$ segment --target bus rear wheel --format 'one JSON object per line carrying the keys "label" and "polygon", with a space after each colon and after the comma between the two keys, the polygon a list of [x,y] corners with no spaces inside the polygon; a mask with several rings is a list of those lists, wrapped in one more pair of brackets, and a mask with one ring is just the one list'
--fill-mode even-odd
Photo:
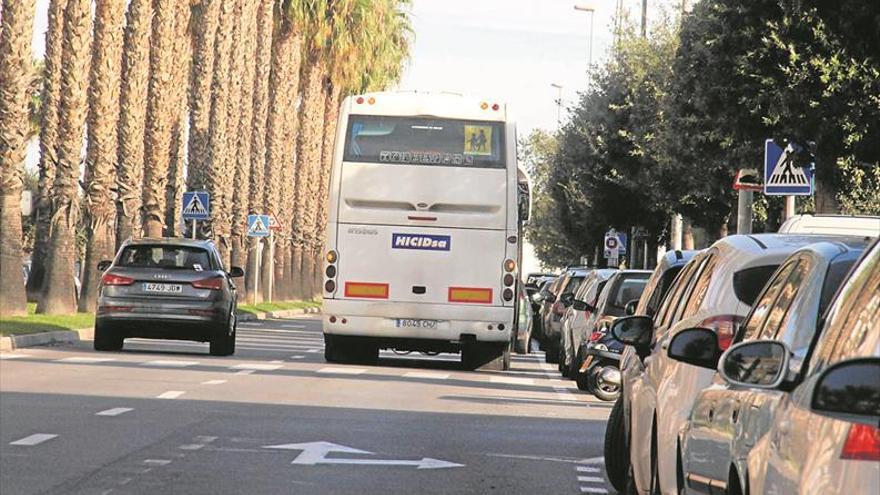
{"label": "bus rear wheel", "polygon": [[327,362],[340,363],[375,364],[378,360],[379,350],[377,346],[364,342],[360,342],[352,341],[344,337],[324,334],[324,339],[325,343],[324,356]]}
{"label": "bus rear wheel", "polygon": [[464,345],[461,350],[463,368],[470,370],[481,370],[504,371],[508,370],[510,366],[510,346],[506,343],[498,343],[473,342]]}

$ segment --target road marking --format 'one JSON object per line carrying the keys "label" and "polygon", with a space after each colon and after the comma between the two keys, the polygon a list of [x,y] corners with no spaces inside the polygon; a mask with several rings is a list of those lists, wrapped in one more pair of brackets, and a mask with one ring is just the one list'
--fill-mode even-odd
{"label": "road marking", "polygon": [[366,372],[368,370],[361,368],[354,368],[332,367],[326,367],[318,370],[317,369],[317,373],[328,374],[337,374],[354,375],[358,375]]}
{"label": "road marking", "polygon": [[245,370],[241,370],[236,372],[235,375],[248,375],[253,374],[255,370],[251,369],[247,369]]}
{"label": "road marking", "polygon": [[379,459],[326,458],[327,454],[334,452],[338,453],[361,454],[370,455],[374,453],[327,442],[320,441],[316,442],[262,446],[267,449],[298,450],[302,451],[290,464],[309,465],[328,464],[351,465],[394,466],[411,466],[420,469],[435,469],[457,467],[464,467],[464,465],[431,458],[423,458],[419,460]]}
{"label": "road marking", "polygon": [[322,349],[310,349],[305,352],[309,353],[318,353],[322,351]]}
{"label": "road marking", "polygon": [[97,363],[115,361],[115,358],[86,357],[69,357],[66,358],[55,360],[56,362],[75,363],[81,363],[85,364],[90,363]]}
{"label": "road marking", "polygon": [[289,359],[303,359],[306,357],[302,355],[294,355],[289,357],[291,358]]}
{"label": "road marking", "polygon": [[185,393],[184,391],[167,391],[157,396],[157,398],[162,399],[174,399],[179,397]]}
{"label": "road marking", "polygon": [[593,482],[604,483],[604,479],[600,477],[592,476],[578,476],[577,479],[580,482]]}
{"label": "road marking", "polygon": [[217,379],[215,380],[210,380],[202,382],[203,385],[217,385],[222,384],[227,382],[227,380],[221,380]]}
{"label": "road marking", "polygon": [[507,384],[522,385],[534,385],[534,380],[531,378],[507,377],[496,377],[494,376],[489,379],[491,383]]}
{"label": "road marking", "polygon": [[145,464],[158,466],[162,466],[170,464],[172,462],[171,460],[163,459],[146,459],[142,462]]}
{"label": "road marking", "polygon": [[284,362],[281,360],[271,360],[270,363],[272,363],[279,364]]}
{"label": "road marking", "polygon": [[210,443],[216,440],[219,437],[213,436],[198,436],[194,439],[198,442],[203,443]]}
{"label": "road marking", "polygon": [[240,364],[230,367],[230,369],[246,370],[250,370],[254,371],[258,370],[267,371],[276,370],[283,367],[281,365],[275,364],[249,363],[243,363],[245,364]]}
{"label": "road marking", "polygon": [[609,493],[607,489],[598,487],[581,486],[583,487],[580,487],[580,492],[583,493],[594,493],[605,494]]}
{"label": "road marking", "polygon": [[4,353],[0,353],[0,360],[13,359],[23,358],[30,357],[30,355],[24,354],[16,354]]}
{"label": "road marking", "polygon": [[118,408],[113,408],[98,412],[94,415],[101,416],[118,416],[125,413],[133,410],[133,408],[117,407]]}
{"label": "road marking", "polygon": [[140,364],[145,366],[166,367],[185,367],[199,365],[200,363],[196,361],[170,360],[155,360],[151,361],[147,361]]}
{"label": "road marking", "polygon": [[579,472],[593,473],[597,473],[600,472],[600,469],[595,467],[587,466],[577,466],[576,469]]}
{"label": "road marking", "polygon": [[38,433],[23,438],[16,441],[10,442],[10,445],[21,446],[34,446],[42,443],[57,437],[57,434],[52,434]]}
{"label": "road marking", "polygon": [[445,374],[425,372],[409,372],[402,375],[406,378],[423,379],[444,380],[449,378],[450,374]]}
{"label": "road marking", "polygon": [[[561,457],[552,457],[528,455],[516,455],[506,454],[490,453],[486,456],[494,457],[518,459],[557,462],[576,464],[578,464],[590,461],[590,459],[569,458]],[[602,458],[604,462],[604,458]]]}
{"label": "road marking", "polygon": [[182,450],[186,450],[191,451],[199,450],[205,447],[205,445],[203,444],[185,444],[178,447]]}

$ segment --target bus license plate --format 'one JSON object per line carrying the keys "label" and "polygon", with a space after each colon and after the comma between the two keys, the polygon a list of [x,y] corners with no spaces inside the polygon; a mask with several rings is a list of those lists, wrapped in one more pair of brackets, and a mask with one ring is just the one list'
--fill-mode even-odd
{"label": "bus license plate", "polygon": [[417,328],[436,329],[438,325],[438,320],[410,319],[396,319],[396,327],[401,328]]}
{"label": "bus license plate", "polygon": [[162,293],[182,293],[182,285],[172,284],[150,283],[145,283],[143,287],[145,292]]}

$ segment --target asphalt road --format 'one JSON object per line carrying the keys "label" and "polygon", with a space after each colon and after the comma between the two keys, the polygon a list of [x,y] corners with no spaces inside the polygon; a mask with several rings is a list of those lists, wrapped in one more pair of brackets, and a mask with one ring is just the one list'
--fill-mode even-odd
{"label": "asphalt road", "polygon": [[460,370],[456,356],[401,356],[383,352],[378,366],[332,365],[324,362],[320,323],[316,316],[240,324],[236,355],[228,358],[209,357],[206,344],[163,341],[127,340],[122,352],[95,353],[89,342],[0,353],[0,494],[118,494],[134,493],[239,494],[541,494],[614,493],[604,476],[602,446],[605,423],[611,405],[578,392],[572,381],[563,380],[539,353],[515,357],[509,372],[472,372]]}

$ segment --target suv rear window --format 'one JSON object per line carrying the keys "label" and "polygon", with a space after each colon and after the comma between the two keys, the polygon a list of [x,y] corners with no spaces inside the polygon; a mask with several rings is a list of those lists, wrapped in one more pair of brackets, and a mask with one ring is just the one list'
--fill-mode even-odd
{"label": "suv rear window", "polygon": [[181,269],[192,270],[213,270],[209,253],[205,249],[187,246],[161,245],[131,245],[124,248],[116,265],[121,267],[144,268]]}
{"label": "suv rear window", "polygon": [[735,273],[733,277],[733,286],[736,297],[743,303],[750,306],[753,305],[766,283],[777,269],[780,265],[767,265],[744,269]]}

